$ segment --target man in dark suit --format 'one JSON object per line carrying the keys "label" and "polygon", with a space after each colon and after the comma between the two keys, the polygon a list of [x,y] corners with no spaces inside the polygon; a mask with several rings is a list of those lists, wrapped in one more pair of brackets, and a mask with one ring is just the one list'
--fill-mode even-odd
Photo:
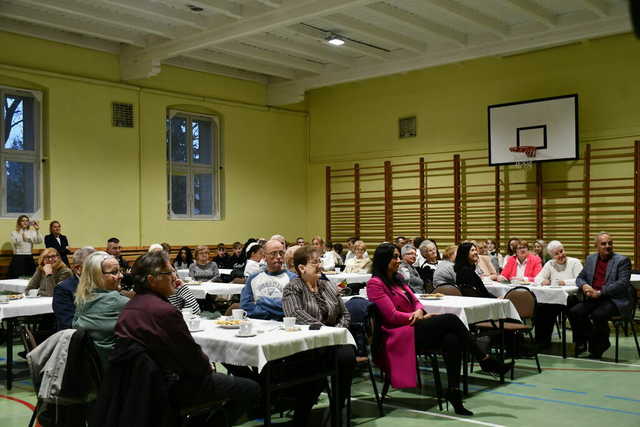
{"label": "man in dark suit", "polygon": [[73,263],[72,270],[74,274],[70,277],[64,280],[54,287],[52,305],[56,321],[57,330],[69,329],[72,328],[72,323],[75,312],[75,304],[74,299],[76,290],[79,282],[79,278],[82,272],[82,266],[86,258],[96,250],[92,247],[88,246],[75,251],[73,258]]}
{"label": "man in dark suit", "polygon": [[586,351],[588,343],[589,357],[598,359],[610,347],[608,322],[611,317],[618,315],[629,316],[632,309],[632,301],[630,281],[631,267],[630,259],[613,251],[613,241],[609,234],[603,232],[598,235],[595,242],[597,253],[588,256],[583,267],[576,280],[576,284],[585,296],[584,301],[575,305],[570,309],[569,314],[573,332],[576,356]]}
{"label": "man in dark suit", "polygon": [[72,253],[68,248],[69,244],[68,243],[67,237],[61,234],[61,226],[60,222],[54,220],[49,224],[50,230],[50,234],[45,236],[44,241],[46,248],[53,248],[57,250],[61,260],[68,266],[69,266],[67,255]]}

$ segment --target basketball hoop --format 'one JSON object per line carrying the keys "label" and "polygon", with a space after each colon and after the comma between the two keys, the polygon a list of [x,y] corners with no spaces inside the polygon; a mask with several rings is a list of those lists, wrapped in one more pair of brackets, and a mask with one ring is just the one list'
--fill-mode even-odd
{"label": "basketball hoop", "polygon": [[532,168],[533,160],[536,156],[537,146],[513,146],[509,147],[509,151],[519,154],[519,158],[517,158],[515,163],[516,167],[523,168]]}

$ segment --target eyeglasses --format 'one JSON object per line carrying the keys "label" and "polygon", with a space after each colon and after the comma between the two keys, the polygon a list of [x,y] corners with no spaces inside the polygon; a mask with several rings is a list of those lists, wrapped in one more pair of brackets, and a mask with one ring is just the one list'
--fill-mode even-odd
{"label": "eyeglasses", "polygon": [[48,255],[50,256],[45,256],[44,259],[47,260],[53,260],[58,258],[58,255]]}
{"label": "eyeglasses", "polygon": [[283,251],[275,251],[266,253],[266,254],[271,257],[282,256],[280,257],[284,256],[285,252]]}
{"label": "eyeglasses", "polygon": [[116,276],[120,274],[123,274],[123,271],[119,269],[119,270],[112,271],[106,272],[107,271],[102,271],[103,274],[107,275],[111,275]]}
{"label": "eyeglasses", "polygon": [[157,275],[165,275],[167,276],[176,274],[175,270],[169,270],[171,271],[163,272],[158,272]]}

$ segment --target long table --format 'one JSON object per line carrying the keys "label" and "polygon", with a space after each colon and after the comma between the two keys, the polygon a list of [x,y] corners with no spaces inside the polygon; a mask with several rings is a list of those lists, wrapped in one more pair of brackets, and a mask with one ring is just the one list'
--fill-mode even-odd
{"label": "long table", "polygon": [[[337,385],[337,369],[333,369],[329,372],[316,372],[311,366],[309,370],[309,378],[297,378],[286,385],[274,384],[271,377],[268,362],[283,358],[304,351],[341,345],[356,345],[351,333],[345,328],[328,327],[324,326],[318,330],[309,330],[308,325],[298,325],[299,331],[290,332],[283,330],[281,322],[251,319],[256,336],[247,338],[237,336],[238,329],[225,329],[216,324],[214,320],[208,320],[202,319],[200,327],[204,330],[197,332],[191,332],[193,337],[211,361],[230,364],[238,366],[251,366],[263,373],[265,380],[264,398],[266,411],[264,425],[270,425],[270,401],[272,392],[281,387],[291,386],[328,376],[332,376],[332,383]],[[339,406],[334,403],[339,402],[339,387],[331,387],[335,394],[332,404],[333,422],[338,425],[341,417]]]}
{"label": "long table", "polygon": [[[525,287],[533,292],[539,304],[558,304],[566,307],[568,296],[577,294],[579,288],[575,285],[553,286],[527,285],[519,285],[496,282],[484,285],[490,293],[498,297],[503,297],[510,290],[521,286]],[[566,322],[566,309],[560,311],[561,336],[562,346],[562,354],[563,358],[567,358]]]}
{"label": "long table", "polygon": [[[189,276],[189,269],[178,269],[176,272],[179,278],[183,279]],[[232,271],[232,269],[219,268],[218,270],[221,276],[222,275],[230,275]]]}
{"label": "long table", "polygon": [[207,294],[216,295],[231,295],[240,294],[245,285],[243,284],[230,283],[212,282],[205,282],[199,285],[187,285],[193,294],[196,299],[205,299]]}
{"label": "long table", "polygon": [[29,280],[27,279],[5,279],[0,281],[0,291],[5,291],[17,293],[24,293],[27,287]]}
{"label": "long table", "polygon": [[13,340],[15,325],[18,317],[31,316],[52,313],[52,297],[38,297],[34,298],[22,298],[18,300],[12,300],[6,304],[0,304],[0,321],[6,322],[7,347],[6,362],[6,387],[8,391],[12,388],[13,376]]}
{"label": "long table", "polygon": [[342,282],[351,283],[364,283],[368,281],[372,276],[371,274],[363,273],[343,273],[345,272],[337,273],[325,272],[326,277],[328,278],[330,282],[336,285]]}

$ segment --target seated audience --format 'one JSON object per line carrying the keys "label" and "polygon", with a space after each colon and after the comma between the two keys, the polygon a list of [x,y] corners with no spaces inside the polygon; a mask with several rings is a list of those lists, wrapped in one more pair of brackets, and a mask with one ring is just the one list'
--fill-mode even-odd
{"label": "seated audience", "polygon": [[115,343],[114,329],[119,316],[124,306],[129,302],[129,298],[120,294],[120,282],[123,276],[118,262],[113,256],[101,251],[90,254],[85,260],[75,297],[76,309],[72,325],[74,329],[85,329],[93,340],[104,367],[107,367],[108,357]]}
{"label": "seated audience", "polygon": [[49,224],[50,234],[44,237],[45,248],[52,248],[57,250],[61,260],[65,265],[69,266],[67,255],[72,253],[68,248],[69,245],[67,237],[61,234],[61,222],[54,220]]}
{"label": "seated audience", "polygon": [[487,277],[492,280],[496,280],[498,274],[492,262],[492,258],[488,253],[486,242],[481,242],[476,244],[478,251],[478,267],[482,272],[480,277]]}
{"label": "seated audience", "polygon": [[[181,279],[177,278],[175,282],[175,292],[168,297],[168,301],[175,307],[179,310],[189,308],[194,316],[198,316],[201,312],[200,307],[197,301],[189,287],[183,283]],[[175,269],[173,269],[173,270],[175,274]]]}
{"label": "seated audience", "polygon": [[193,339],[179,311],[166,300],[174,293],[176,276],[167,256],[160,252],[146,253],[136,260],[133,269],[135,296],[122,312],[116,326],[115,333],[119,340],[119,345],[127,343],[135,343],[142,346],[163,371],[175,374],[178,381],[169,392],[178,402],[180,407],[188,407],[228,399],[224,410],[227,414],[227,424],[232,425],[242,413],[252,409],[259,400],[259,385],[251,380],[213,372],[208,358]]}
{"label": "seated audience", "polygon": [[561,286],[568,285],[575,285],[576,278],[583,268],[581,263],[577,258],[567,257],[562,243],[554,239],[548,244],[547,249],[548,254],[553,258],[547,261],[542,269],[535,278],[535,283],[543,286],[552,285],[557,285]]}
{"label": "seated audience", "polygon": [[419,269],[424,262],[425,261],[420,251],[420,246],[426,239],[421,236],[420,236],[413,238],[413,245],[416,249],[416,260],[413,265],[417,269]]}
{"label": "seated audience", "polygon": [[187,246],[183,246],[179,251],[174,260],[173,265],[176,270],[189,269],[193,262],[193,257],[191,249]]}
{"label": "seated audience", "polygon": [[544,240],[539,239],[534,241],[534,254],[538,256],[539,257],[541,261],[541,265],[543,265],[552,258],[549,255],[546,250],[546,245],[544,241]]}
{"label": "seated audience", "polygon": [[[286,240],[284,236],[280,234],[275,234],[268,240],[276,240],[280,242],[285,248],[286,249],[287,248],[287,244]],[[262,241],[264,242],[261,242],[261,246],[263,246],[266,241]]]}
{"label": "seated audience", "polygon": [[472,242],[465,242],[458,246],[454,267],[456,275],[456,283],[465,296],[465,289],[470,288],[477,292],[479,297],[488,298],[495,298],[495,296],[488,292],[477,272],[477,265],[479,258],[477,246]]}
{"label": "seated audience", "polygon": [[354,257],[348,259],[345,263],[345,273],[370,273],[372,264],[371,259],[367,256],[365,256],[366,252],[366,247],[365,243],[361,240],[357,240],[353,245]]}
{"label": "seated audience", "polygon": [[501,266],[503,270],[509,258],[515,256],[520,239],[516,238],[512,238],[508,241],[507,248],[507,255],[503,258],[503,262]]}
{"label": "seated audience", "polygon": [[56,319],[56,324],[57,330],[69,329],[72,328],[72,323],[76,308],[74,299],[82,270],[83,264],[86,258],[96,250],[92,247],[88,246],[77,250],[73,253],[71,269],[73,273],[71,276],[57,284],[53,290],[52,308]]}
{"label": "seated audience", "polygon": [[204,245],[199,245],[195,251],[195,261],[189,268],[189,277],[196,281],[202,281],[200,282],[210,281],[214,282],[219,281],[220,277],[217,264],[209,260],[209,251],[208,247]]}
{"label": "seated audience", "polygon": [[[304,246],[296,250],[294,254],[294,265],[298,277],[292,279],[284,289],[282,302],[285,316],[295,317],[298,324],[318,324],[329,326],[348,328],[350,321],[350,315],[342,300],[336,293],[334,285],[327,281],[318,279],[320,259],[314,247]],[[339,347],[335,356],[338,362],[341,393],[343,397],[350,396],[350,389],[355,361],[355,348],[351,344]],[[311,406],[317,398],[322,388],[322,381],[319,387],[315,387],[314,395],[306,397],[311,399]]]}
{"label": "seated audience", "polygon": [[119,239],[114,236],[107,241],[107,245],[106,252],[114,257],[118,261],[120,268],[123,273],[123,277],[121,281],[121,287],[126,290],[131,290],[133,285],[131,276],[129,272],[130,268],[128,263],[121,254],[121,247]]}
{"label": "seated audience", "polygon": [[154,243],[150,245],[148,249],[148,252],[159,251],[163,251],[164,249],[162,245],[163,244],[156,243]]}
{"label": "seated audience", "polygon": [[296,240],[296,245],[301,246],[303,246],[307,243],[305,243],[305,239],[302,237],[298,237]]}
{"label": "seated audience", "polygon": [[237,241],[233,243],[232,252],[229,258],[229,268],[233,270],[237,268],[241,262],[244,262],[242,258],[242,251],[243,245]]}
{"label": "seated audience", "polygon": [[296,270],[294,265],[293,258],[295,251],[301,247],[301,246],[296,245],[292,245],[287,248],[285,252],[284,259],[284,268],[288,271],[294,274]]}
{"label": "seated audience", "polygon": [[407,240],[406,237],[402,236],[397,236],[394,241],[395,245],[399,248],[401,249],[403,246],[407,244]]}
{"label": "seated audience", "polygon": [[245,278],[257,273],[263,270],[261,263],[264,257],[264,252],[262,248],[258,242],[253,242],[248,245],[246,254],[247,258],[244,270],[244,276]]}
{"label": "seated audience", "polygon": [[9,268],[8,278],[31,277],[35,273],[36,267],[33,258],[33,245],[42,243],[43,239],[39,231],[39,225],[37,221],[31,221],[27,215],[21,215],[17,218],[15,230],[11,232],[10,239],[13,251],[13,254]]}
{"label": "seated audience", "polygon": [[590,358],[599,359],[610,346],[609,337],[609,320],[612,316],[621,315],[627,317],[631,315],[633,308],[632,288],[630,284],[631,264],[629,258],[614,252],[613,241],[609,234],[602,232],[596,238],[596,247],[597,253],[589,255],[586,260],[584,267],[576,279],[576,284],[584,295],[586,300],[573,306],[569,311],[575,345],[575,354],[578,355],[588,350]]}
{"label": "seated audience", "polygon": [[416,259],[416,248],[409,244],[405,244],[401,249],[402,261],[399,267],[399,273],[404,279],[411,289],[416,293],[425,293],[424,283],[418,271],[413,266]]}
{"label": "seated audience", "polygon": [[334,246],[331,242],[325,242],[324,253],[321,259],[322,265],[322,269],[326,271],[336,271],[336,269],[340,269],[344,264],[341,256],[335,251]]}
{"label": "seated audience", "polygon": [[438,264],[433,274],[433,284],[435,288],[440,285],[449,284],[456,285],[456,273],[454,269],[454,264],[458,247],[454,245],[449,247],[445,250],[444,257]]}
{"label": "seated audience", "polygon": [[437,247],[431,240],[425,239],[420,243],[419,252],[421,255],[422,263],[416,268],[423,281],[425,292],[430,293],[433,291],[434,275],[436,269],[439,263]]}
{"label": "seated audience", "polygon": [[532,282],[541,269],[541,264],[540,259],[537,255],[529,253],[529,243],[525,240],[519,240],[517,244],[516,255],[509,257],[500,276],[499,275],[498,280],[505,281],[509,281],[513,279],[523,279]]}
{"label": "seated audience", "polygon": [[212,260],[217,264],[218,268],[232,268],[230,263],[231,257],[227,254],[226,249],[224,243],[219,243],[216,249],[216,254]]}
{"label": "seated audience", "polygon": [[396,388],[410,388],[416,386],[416,354],[423,354],[437,348],[442,348],[446,365],[448,387],[444,397],[454,406],[455,413],[463,415],[474,415],[464,407],[462,401],[463,396],[459,388],[462,357],[465,352],[471,352],[479,362],[483,370],[496,373],[507,372],[512,365],[501,364],[482,352],[475,344],[466,326],[454,314],[443,314],[439,315],[427,313],[412,291],[397,274],[400,262],[398,249],[393,244],[383,243],[375,251],[373,263],[373,276],[367,284],[367,294],[370,301],[376,304],[380,314],[383,345],[380,352],[374,355],[374,360],[382,369],[390,375],[391,385]]}
{"label": "seated audience", "polygon": [[60,259],[58,252],[52,248],[47,248],[42,251],[40,255],[36,272],[30,280],[25,290],[26,293],[33,289],[38,289],[38,296],[44,296],[48,297],[53,296],[53,292],[56,285],[62,281],[72,276],[72,272]]}
{"label": "seated audience", "polygon": [[351,258],[355,257],[355,253],[353,251],[353,246],[358,239],[355,237],[351,237],[346,240],[345,244],[347,252],[344,258],[344,262],[346,263]]}
{"label": "seated audience", "polygon": [[499,273],[501,272],[503,264],[503,257],[499,250],[498,246],[494,240],[489,239],[485,241],[487,249],[488,254],[491,258],[491,262],[496,272]]}
{"label": "seated audience", "polygon": [[265,245],[264,249],[267,266],[265,270],[248,277],[247,281],[241,293],[240,302],[241,308],[245,310],[250,318],[281,320],[283,316],[282,301],[283,289],[296,274],[283,269],[284,247],[281,242],[274,240],[269,240]]}

